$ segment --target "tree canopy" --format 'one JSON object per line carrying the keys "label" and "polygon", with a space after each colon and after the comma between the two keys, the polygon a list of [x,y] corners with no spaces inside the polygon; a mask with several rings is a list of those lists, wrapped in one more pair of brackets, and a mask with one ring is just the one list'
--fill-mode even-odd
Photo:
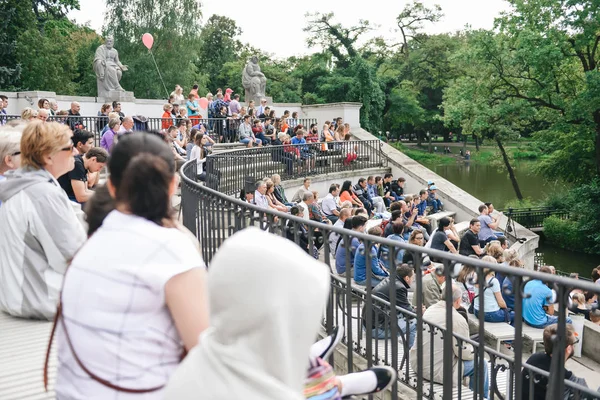
{"label": "tree canopy", "polygon": [[239,39],[241,30],[233,19],[213,14],[203,22],[199,0],[107,0],[107,13],[102,36],[86,27],[77,25],[65,18],[68,11],[79,7],[77,0],[31,0],[24,2],[8,0],[0,12],[2,28],[0,32],[0,87],[4,89],[43,89],[65,94],[96,95],[96,84],[91,65],[95,48],[109,35],[113,36],[122,62],[130,68],[123,76],[122,85],[138,97],[163,98],[167,96],[149,53],[139,40],[146,31],[155,37],[153,52],[169,93],[176,83],[186,87],[198,83],[201,92],[229,87],[242,94],[241,71],[251,55],[258,55],[261,67],[268,80],[267,93],[277,102],[300,102],[307,104],[348,101],[361,102],[361,125],[372,132],[389,131],[391,137],[412,134],[422,141],[427,133],[448,137],[450,132],[475,136],[479,141],[489,139],[500,148],[505,141],[521,137],[533,138],[544,155],[538,167],[545,174],[579,182],[600,173],[600,0],[508,0],[512,8],[498,17],[493,29],[430,35],[425,31],[443,18],[443,10],[437,5],[429,7],[419,0],[409,3],[395,18],[398,28],[393,38],[374,37],[376,27],[369,21],[341,22],[333,12],[306,14],[305,28],[312,54],[281,59]]}

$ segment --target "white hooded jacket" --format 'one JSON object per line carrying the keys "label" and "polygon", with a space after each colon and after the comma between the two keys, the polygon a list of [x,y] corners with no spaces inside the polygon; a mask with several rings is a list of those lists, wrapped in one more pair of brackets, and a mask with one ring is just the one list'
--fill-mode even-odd
{"label": "white hooded jacket", "polygon": [[47,171],[28,168],[22,168],[5,174],[6,179],[0,182],[0,200],[3,204],[0,208],[0,310],[19,317],[51,320],[55,313],[64,274],[68,262],[85,241],[86,235],[64,191]]}
{"label": "white hooded jacket", "polygon": [[222,245],[209,267],[208,281],[211,327],[201,334],[198,344],[188,355],[172,376],[166,390],[166,400],[229,400],[233,399],[256,400],[301,400],[304,380],[308,365],[309,348],[315,339],[329,292],[329,274],[325,265],[313,259],[292,242],[254,228],[249,228],[235,234]]}

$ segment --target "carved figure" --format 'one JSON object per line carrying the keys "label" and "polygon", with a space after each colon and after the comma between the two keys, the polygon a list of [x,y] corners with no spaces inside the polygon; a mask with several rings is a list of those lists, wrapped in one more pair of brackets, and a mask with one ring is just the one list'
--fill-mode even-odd
{"label": "carved figure", "polygon": [[112,37],[108,37],[104,45],[99,46],[96,51],[93,66],[97,79],[98,93],[98,97],[108,97],[110,91],[124,91],[119,82],[120,82],[123,72],[128,70],[127,66],[122,64],[119,59],[117,50],[113,48],[114,40]]}
{"label": "carved figure", "polygon": [[253,100],[259,104],[261,98],[265,97],[266,79],[265,75],[261,72],[257,56],[253,56],[246,65],[242,73],[242,83],[245,90],[245,98],[246,102]]}

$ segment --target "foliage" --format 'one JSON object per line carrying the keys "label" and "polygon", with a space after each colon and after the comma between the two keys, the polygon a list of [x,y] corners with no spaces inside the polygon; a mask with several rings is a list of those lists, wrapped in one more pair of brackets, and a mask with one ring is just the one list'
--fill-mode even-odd
{"label": "foliage", "polygon": [[239,57],[242,44],[237,38],[243,31],[238,27],[235,21],[227,17],[214,14],[211,16],[202,28],[199,38],[198,55],[196,65],[199,72],[207,76],[206,84],[210,88],[227,87],[231,85],[221,73],[223,67],[226,63],[235,61]]}
{"label": "foliage", "polygon": [[577,224],[571,221],[561,219],[552,215],[544,220],[544,235],[549,242],[559,247],[575,251],[585,251],[584,243],[582,243],[580,233],[579,235]]}
{"label": "foliage", "polygon": [[[23,88],[24,80],[28,83],[26,87],[31,87],[29,83],[36,78],[29,73],[36,73],[43,68],[43,60],[46,56],[50,56],[49,70],[58,74],[50,79],[61,80],[66,84],[70,83],[70,77],[68,59],[64,61],[59,60],[60,50],[56,51],[58,44],[55,40],[64,38],[64,27],[68,29],[74,25],[66,19],[67,12],[74,9],[79,9],[79,2],[75,0],[27,0],[23,1],[13,0],[4,0],[0,9],[0,88],[12,90]],[[53,53],[49,54],[45,45],[53,46]],[[41,89],[44,82],[39,82],[32,88]],[[64,74],[60,64],[68,69]],[[58,30],[62,34],[57,37]],[[36,56],[37,60],[30,60]],[[50,31],[47,35],[46,29]]]}
{"label": "foliage", "polygon": [[600,72],[597,67],[600,60],[600,2],[596,0],[577,1],[573,0],[510,0],[513,10],[503,15],[497,22],[497,31],[471,32],[468,43],[455,59],[462,63],[467,73],[465,78],[456,80],[445,92],[446,122],[460,125],[463,129],[476,134],[484,134],[487,126],[493,127],[494,131],[517,132],[527,135],[532,131],[544,146],[543,151],[549,155],[539,167],[546,175],[557,175],[569,180],[581,182],[583,177],[600,173]]}
{"label": "foliage", "polygon": [[418,162],[427,165],[434,165],[453,164],[456,162],[456,158],[433,153],[430,153],[423,151],[409,148],[398,141],[390,144],[409,157]]}
{"label": "foliage", "polygon": [[583,251],[595,254],[600,254],[600,220],[597,215],[600,215],[600,204],[598,201],[600,194],[600,179],[583,184],[569,192],[569,194],[561,199],[554,199],[555,203],[570,211],[570,219],[567,221],[561,221],[556,218],[551,217],[544,221],[544,235],[554,244],[566,248],[574,250]]}
{"label": "foliage", "polygon": [[[196,71],[197,52],[199,40],[201,10],[199,0],[133,0],[106,0],[107,9],[104,30],[105,36],[114,36],[114,47],[119,51],[120,61],[130,69],[122,75],[121,85],[125,90],[132,91],[136,97],[151,98],[166,98],[177,83],[189,88],[198,80],[202,81],[203,77]],[[160,80],[150,52],[142,45],[141,38],[144,33],[151,33],[154,38],[153,54],[166,86],[166,91]]]}

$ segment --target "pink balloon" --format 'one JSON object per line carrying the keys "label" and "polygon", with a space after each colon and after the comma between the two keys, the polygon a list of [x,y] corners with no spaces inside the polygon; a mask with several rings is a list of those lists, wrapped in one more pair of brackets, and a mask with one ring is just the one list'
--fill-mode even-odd
{"label": "pink balloon", "polygon": [[206,109],[208,105],[208,99],[205,97],[203,97],[199,99],[199,104],[200,108]]}
{"label": "pink balloon", "polygon": [[142,41],[143,43],[148,49],[149,50],[152,48],[154,40],[152,35],[149,33],[144,33],[142,37]]}

